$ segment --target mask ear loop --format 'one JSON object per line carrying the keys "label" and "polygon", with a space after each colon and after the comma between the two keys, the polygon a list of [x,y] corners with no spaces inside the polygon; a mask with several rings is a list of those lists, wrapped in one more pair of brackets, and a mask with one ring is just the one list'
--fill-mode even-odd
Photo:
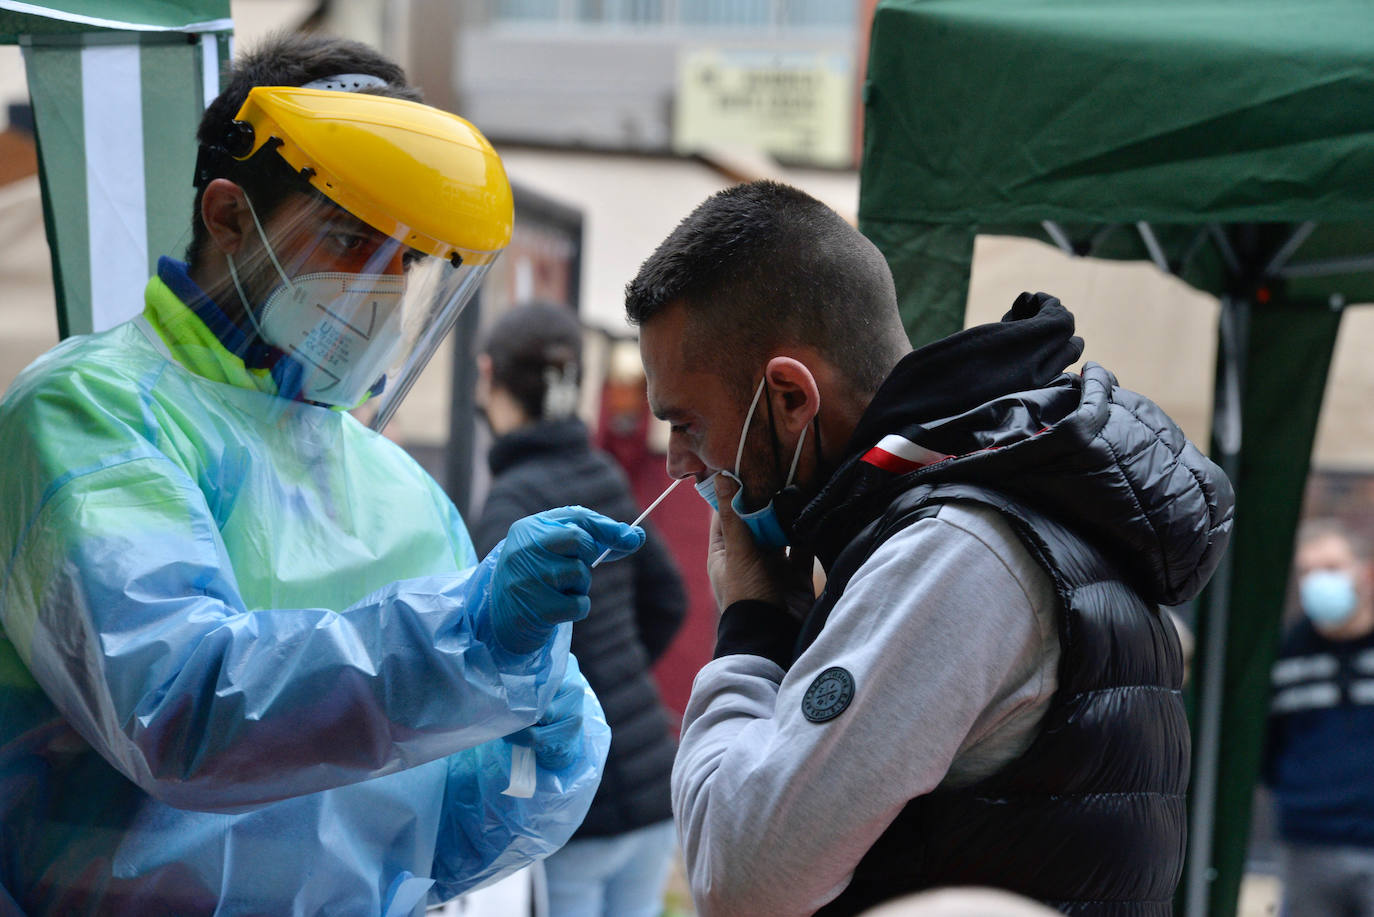
{"label": "mask ear loop", "polygon": [[[253,305],[247,298],[236,269],[233,257],[229,252],[224,252],[231,277],[250,323],[261,340],[267,341],[266,336],[254,313]],[[268,240],[249,197],[245,191],[244,199],[268,256],[288,290],[294,294],[294,286],[282,268]]]}
{"label": "mask ear loop", "polygon": [[247,298],[239,278],[232,255],[226,251],[225,256],[230,275],[244,308],[244,311],[260,340],[266,341],[265,335],[254,314],[252,305]]}
{"label": "mask ear loop", "polygon": [[[760,381],[760,384],[751,402],[741,434],[737,452],[734,475],[738,481],[739,471],[748,430],[761,396],[766,386],[766,379]],[[795,473],[804,444],[808,428],[804,428],[794,452],[784,487],[791,485],[794,479]]]}
{"label": "mask ear loop", "polygon": [[739,480],[740,467],[748,431],[760,398],[766,386],[766,379],[761,379],[760,384],[753,397],[740,435],[734,471],[735,479]]}
{"label": "mask ear loop", "polygon": [[256,228],[261,238],[265,249],[271,261],[283,282],[291,293],[295,293],[294,285],[280,264],[259,220],[249,197],[245,191],[244,199]]}
{"label": "mask ear loop", "polygon": [[788,473],[784,487],[790,486],[793,482],[796,470],[809,427],[804,427],[795,451]]}

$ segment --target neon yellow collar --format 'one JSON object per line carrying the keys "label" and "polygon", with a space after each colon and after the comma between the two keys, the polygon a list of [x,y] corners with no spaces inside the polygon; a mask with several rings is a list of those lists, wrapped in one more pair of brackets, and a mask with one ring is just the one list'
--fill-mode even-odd
{"label": "neon yellow collar", "polygon": [[166,345],[175,360],[191,371],[209,380],[274,395],[278,394],[277,384],[268,369],[249,369],[242,359],[230,352],[196,314],[159,277],[153,276],[146,287],[144,316]]}

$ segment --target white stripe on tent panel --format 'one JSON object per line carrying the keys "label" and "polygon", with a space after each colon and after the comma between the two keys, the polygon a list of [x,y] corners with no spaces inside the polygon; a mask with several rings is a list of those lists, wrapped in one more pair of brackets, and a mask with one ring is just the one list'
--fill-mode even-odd
{"label": "white stripe on tent panel", "polygon": [[126,46],[96,46],[82,49],[82,87],[91,285],[91,319],[94,332],[109,328],[141,312],[148,267],[140,66],[139,46]]}
{"label": "white stripe on tent panel", "polygon": [[218,36],[212,33],[201,34],[202,70],[202,84],[203,106],[207,108],[219,93],[219,74],[220,66],[218,50]]}

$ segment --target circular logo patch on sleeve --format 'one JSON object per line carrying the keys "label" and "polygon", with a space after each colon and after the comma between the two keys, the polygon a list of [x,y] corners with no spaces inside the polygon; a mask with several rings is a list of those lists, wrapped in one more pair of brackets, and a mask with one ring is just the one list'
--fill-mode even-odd
{"label": "circular logo patch on sleeve", "polygon": [[854,680],[852,675],[843,667],[831,667],[819,674],[808,688],[802,700],[802,712],[808,720],[819,723],[828,721],[838,716],[849,706],[854,694]]}

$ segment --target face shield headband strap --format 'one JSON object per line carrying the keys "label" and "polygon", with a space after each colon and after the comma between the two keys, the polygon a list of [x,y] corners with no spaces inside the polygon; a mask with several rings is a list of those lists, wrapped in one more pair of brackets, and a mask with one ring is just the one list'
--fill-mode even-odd
{"label": "face shield headband strap", "polygon": [[[766,379],[762,379],[751,401],[741,433],[737,453],[734,472],[736,480],[739,480],[742,457],[750,425],[760,399],[766,387]],[[795,449],[785,482],[784,487],[790,486],[794,477],[808,428],[804,428]]]}

